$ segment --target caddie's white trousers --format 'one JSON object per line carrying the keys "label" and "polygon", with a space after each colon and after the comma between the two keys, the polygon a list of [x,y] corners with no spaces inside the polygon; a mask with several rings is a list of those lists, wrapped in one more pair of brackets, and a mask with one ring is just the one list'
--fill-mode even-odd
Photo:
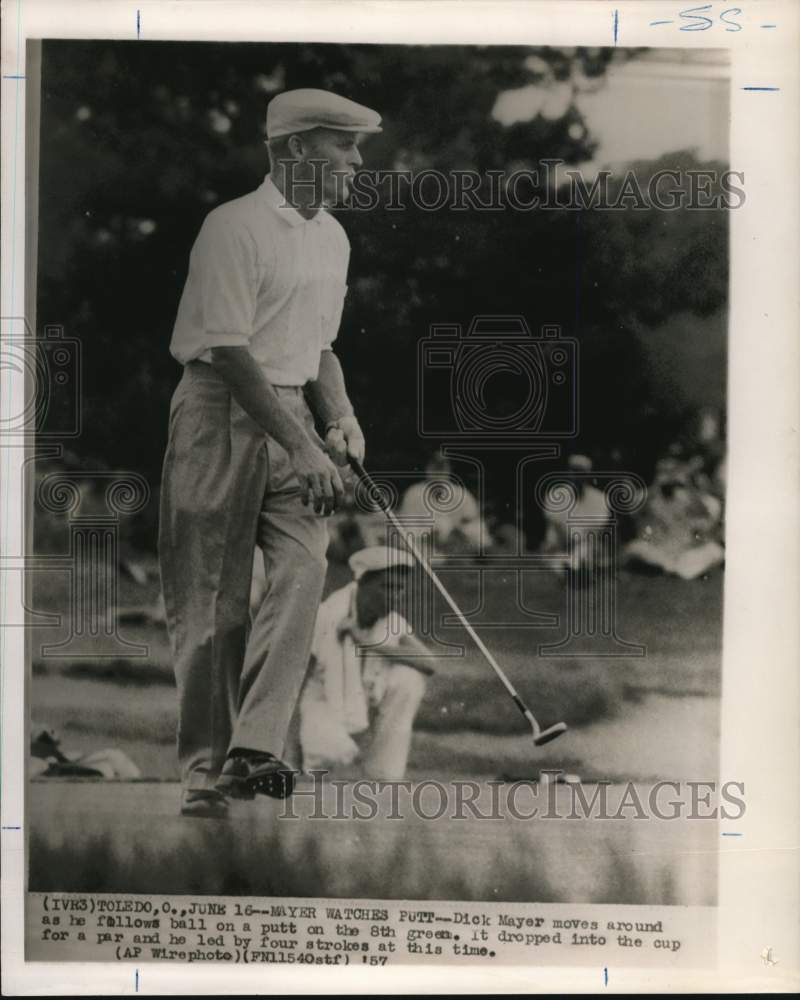
{"label": "caddie's white trousers", "polygon": [[364,669],[364,683],[371,715],[369,730],[358,740],[364,747],[362,754],[354,740],[337,727],[332,727],[330,707],[326,699],[322,679],[312,670],[309,674],[300,700],[300,737],[303,770],[310,771],[350,765],[359,757],[359,769],[367,779],[398,780],[405,776],[411,744],[414,720],[426,689],[426,675],[416,668],[377,656],[367,658]]}

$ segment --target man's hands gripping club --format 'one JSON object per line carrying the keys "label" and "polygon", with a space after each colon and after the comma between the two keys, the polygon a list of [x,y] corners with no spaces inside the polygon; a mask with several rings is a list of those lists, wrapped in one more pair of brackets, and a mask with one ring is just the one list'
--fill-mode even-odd
{"label": "man's hands gripping club", "polygon": [[350,457],[363,461],[365,446],[364,438],[355,416],[347,416],[328,426],[325,439],[326,454],[307,438],[308,447],[302,445],[289,454],[292,464],[301,486],[304,503],[313,505],[317,513],[329,514],[338,507],[344,497],[344,489],[339,471],[335,466],[346,467]]}
{"label": "man's hands gripping club", "polygon": [[312,505],[315,512],[327,515],[333,512],[340,504],[344,496],[344,489],[341,477],[336,467],[323,450],[306,436],[306,442],[289,451],[290,461],[299,481],[303,503]]}
{"label": "man's hands gripping club", "polygon": [[233,396],[242,408],[264,431],[286,450],[299,483],[303,504],[310,505],[319,514],[331,514],[342,501],[344,494],[342,479],[334,461],[341,465],[347,464],[348,456],[364,459],[364,439],[355,417],[347,415],[329,426],[325,444],[327,455],[318,440],[313,440],[300,421],[283,406],[278,394],[246,347],[239,346],[212,349],[212,364],[226,382]]}
{"label": "man's hands gripping club", "polygon": [[344,495],[344,487],[337,467],[348,467],[351,457],[363,463],[365,451],[365,439],[355,416],[348,415],[328,425],[325,438],[325,449],[327,455],[306,436],[306,442],[289,452],[293,467],[300,483],[304,503],[312,504],[317,513],[331,514],[340,504]]}
{"label": "man's hands gripping club", "polygon": [[363,464],[365,452],[365,442],[363,434],[355,416],[348,415],[328,425],[325,440],[326,450],[336,465],[342,467],[347,466],[351,457]]}

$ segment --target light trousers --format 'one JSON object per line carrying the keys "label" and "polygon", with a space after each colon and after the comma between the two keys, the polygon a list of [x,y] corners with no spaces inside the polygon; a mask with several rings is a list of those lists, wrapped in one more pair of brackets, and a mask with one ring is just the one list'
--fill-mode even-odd
{"label": "light trousers", "polygon": [[405,775],[411,744],[414,719],[425,692],[426,676],[418,670],[403,663],[394,663],[390,666],[384,691],[377,708],[374,721],[370,729],[370,739],[362,759],[363,774],[376,779],[391,780],[401,780]]}
{"label": "light trousers", "polygon": [[339,726],[333,725],[331,709],[326,699],[323,680],[313,669],[307,678],[300,702],[300,740],[302,751],[303,770],[309,771],[350,765],[359,757],[359,767],[363,776],[371,779],[398,780],[405,776],[411,745],[414,721],[426,688],[426,676],[414,667],[376,656],[365,687],[371,714],[369,730],[358,738],[364,750],[359,753],[359,745]]}
{"label": "light trousers", "polygon": [[[159,554],[163,594],[179,698],[178,757],[185,788],[212,787],[230,749],[243,748],[283,755],[287,732],[306,672],[315,620],[325,580],[328,537],[325,519],[302,504],[299,485],[284,449],[266,436],[236,402],[217,371],[203,362],[190,362],[173,396],[161,491]],[[249,603],[254,546],[262,549],[267,583],[265,597],[251,625]],[[314,434],[313,419],[300,388],[277,388],[283,404]]]}

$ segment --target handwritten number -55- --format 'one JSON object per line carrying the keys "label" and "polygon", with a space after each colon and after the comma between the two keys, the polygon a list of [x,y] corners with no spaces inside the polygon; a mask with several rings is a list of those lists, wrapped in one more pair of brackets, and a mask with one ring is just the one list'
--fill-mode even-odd
{"label": "handwritten number -55-", "polygon": [[[714,24],[713,16],[707,16],[701,12],[712,10],[712,3],[702,6],[686,9],[680,12],[679,17],[690,22],[680,27],[680,31],[703,31],[712,28]],[[743,9],[735,7],[723,10],[719,15],[719,20],[728,26],[724,29],[729,32],[736,32],[742,30],[742,25],[734,19],[737,15],[741,15]]]}

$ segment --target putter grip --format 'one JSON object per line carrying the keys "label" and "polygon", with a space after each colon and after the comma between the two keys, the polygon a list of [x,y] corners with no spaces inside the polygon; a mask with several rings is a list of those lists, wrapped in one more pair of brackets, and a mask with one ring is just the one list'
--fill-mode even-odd
{"label": "putter grip", "polygon": [[360,461],[354,457],[348,454],[348,461],[353,471],[361,478],[366,480],[368,477],[366,471]]}

